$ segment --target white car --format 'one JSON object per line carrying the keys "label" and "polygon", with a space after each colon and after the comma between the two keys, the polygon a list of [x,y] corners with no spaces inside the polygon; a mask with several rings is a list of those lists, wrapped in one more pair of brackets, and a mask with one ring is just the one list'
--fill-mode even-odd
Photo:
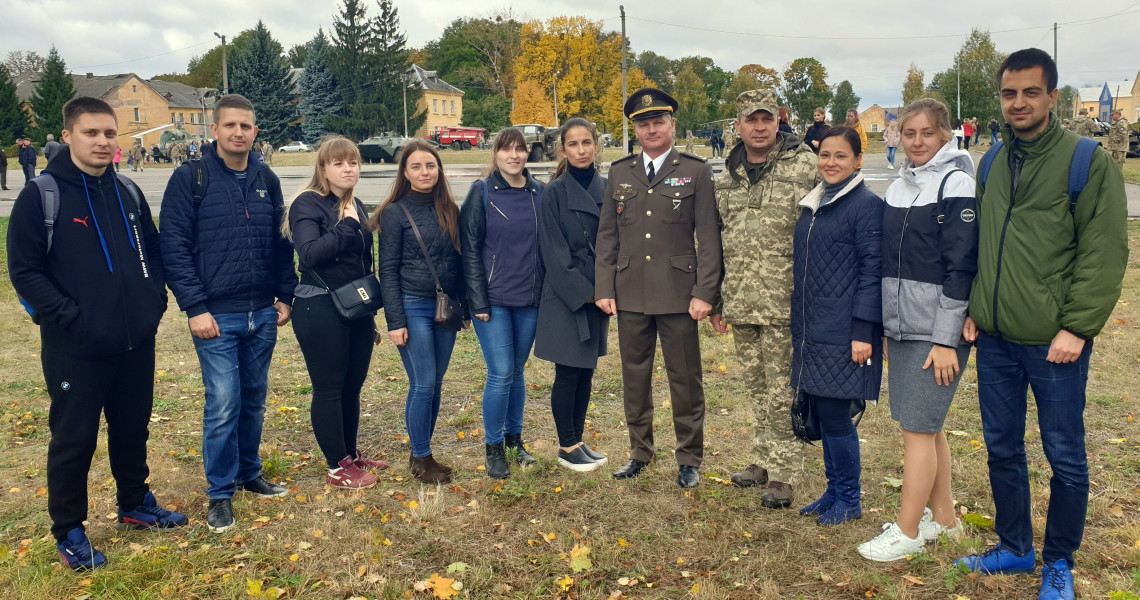
{"label": "white car", "polygon": [[310,152],[312,148],[308,145],[301,141],[293,141],[286,145],[279,148],[279,152],[285,153],[296,152]]}

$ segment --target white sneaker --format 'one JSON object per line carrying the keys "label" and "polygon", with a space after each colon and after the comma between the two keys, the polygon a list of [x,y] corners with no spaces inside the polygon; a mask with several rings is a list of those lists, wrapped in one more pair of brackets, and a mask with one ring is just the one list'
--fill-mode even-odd
{"label": "white sneaker", "polygon": [[945,533],[950,540],[957,541],[962,537],[964,532],[962,522],[957,519],[954,527],[950,528],[946,528],[933,519],[932,513],[929,508],[924,508],[924,513],[918,525],[920,536],[925,542],[930,542],[938,540],[940,534]]}
{"label": "white sneaker", "polygon": [[871,540],[858,546],[858,552],[866,559],[881,562],[889,562],[903,559],[913,554],[919,553],[924,550],[924,542],[921,536],[914,538],[907,537],[895,523],[883,524],[883,532]]}

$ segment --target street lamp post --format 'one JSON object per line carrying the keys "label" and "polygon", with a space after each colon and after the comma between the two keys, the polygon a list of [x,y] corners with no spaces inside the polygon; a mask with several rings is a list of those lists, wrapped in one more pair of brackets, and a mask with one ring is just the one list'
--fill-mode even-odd
{"label": "street lamp post", "polygon": [[557,127],[560,125],[559,120],[558,108],[557,85],[557,78],[559,74],[560,76],[560,71],[556,71],[554,75],[553,83],[554,91],[554,105],[555,127]]}
{"label": "street lamp post", "polygon": [[222,67],[223,71],[223,94],[228,94],[228,76],[227,59],[226,40],[226,36],[214,32],[215,36],[221,39],[223,55],[222,59],[223,63]]}

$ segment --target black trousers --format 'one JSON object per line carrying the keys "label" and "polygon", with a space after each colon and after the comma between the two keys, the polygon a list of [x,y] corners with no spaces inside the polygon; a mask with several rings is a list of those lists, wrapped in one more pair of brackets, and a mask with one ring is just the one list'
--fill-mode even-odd
{"label": "black trousers", "polygon": [[572,447],[581,442],[584,431],[584,424],[592,387],[593,369],[579,368],[555,363],[555,377],[551,392],[551,409],[561,447]]}
{"label": "black trousers", "polygon": [[35,177],[35,171],[34,173],[35,165],[22,165],[22,168],[25,180],[25,184],[33,178]]}
{"label": "black trousers", "polygon": [[360,411],[360,393],[368,372],[375,339],[374,321],[369,317],[347,321],[337,311],[328,294],[294,300],[293,327],[306,362],[313,388],[313,395],[310,412],[314,434],[329,467],[336,468],[338,462],[347,456],[356,456]]}
{"label": "black trousers", "polygon": [[146,459],[149,422],[152,410],[155,355],[154,337],[128,352],[95,358],[78,358],[64,353],[62,348],[43,345],[41,359],[50,401],[49,426],[52,436],[49,444],[47,462],[48,510],[52,523],[52,534],[59,540],[64,539],[69,531],[82,525],[88,510],[87,480],[98,438],[101,412],[106,417],[110,470],[116,482],[118,506],[128,510],[140,505],[149,489],[146,482],[149,472]]}
{"label": "black trousers", "polygon": [[0,188],[7,189],[7,185],[6,181],[7,175],[7,166],[3,164],[0,168]]}

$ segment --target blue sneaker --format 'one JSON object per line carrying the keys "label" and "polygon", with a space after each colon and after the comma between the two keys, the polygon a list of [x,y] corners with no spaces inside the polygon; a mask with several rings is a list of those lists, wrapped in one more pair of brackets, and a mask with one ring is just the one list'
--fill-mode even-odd
{"label": "blue sneaker", "polygon": [[1075,600],[1075,595],[1073,578],[1066,560],[1061,558],[1052,565],[1044,565],[1042,569],[1042,581],[1038,600]]}
{"label": "blue sneaker", "polygon": [[1012,574],[1031,573],[1035,572],[1036,558],[1035,553],[1031,552],[1024,556],[1018,556],[1003,548],[1000,543],[985,551],[981,556],[973,555],[956,560],[954,566],[965,565],[970,571],[984,574]]}
{"label": "blue sneaker", "polygon": [[86,571],[102,567],[106,562],[105,556],[100,552],[94,549],[87,537],[83,528],[79,527],[69,531],[64,541],[57,542],[57,550],[64,564],[72,570],[77,572]]}
{"label": "blue sneaker", "polygon": [[147,492],[141,505],[127,512],[120,508],[118,514],[118,520],[121,527],[137,529],[160,529],[186,526],[189,521],[185,515],[175,512],[169,511],[158,506],[152,492]]}

